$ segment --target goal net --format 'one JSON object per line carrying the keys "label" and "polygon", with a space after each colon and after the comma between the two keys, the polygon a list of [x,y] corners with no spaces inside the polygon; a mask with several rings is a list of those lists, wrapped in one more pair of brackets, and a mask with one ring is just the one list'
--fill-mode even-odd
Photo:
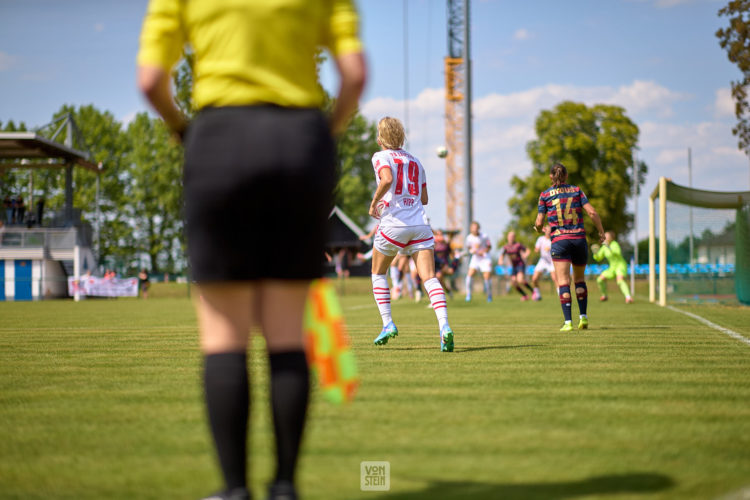
{"label": "goal net", "polygon": [[694,189],[678,185],[662,177],[651,197],[649,209],[649,289],[651,302],[657,300],[664,306],[668,300],[675,302],[702,301],[739,302],[750,306],[750,192],[717,192]]}

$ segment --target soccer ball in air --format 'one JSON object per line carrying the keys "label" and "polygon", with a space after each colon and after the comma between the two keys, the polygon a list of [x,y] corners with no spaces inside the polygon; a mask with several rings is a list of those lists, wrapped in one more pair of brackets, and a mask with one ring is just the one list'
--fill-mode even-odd
{"label": "soccer ball in air", "polygon": [[448,149],[444,146],[438,146],[436,150],[437,156],[440,158],[445,158],[448,154]]}

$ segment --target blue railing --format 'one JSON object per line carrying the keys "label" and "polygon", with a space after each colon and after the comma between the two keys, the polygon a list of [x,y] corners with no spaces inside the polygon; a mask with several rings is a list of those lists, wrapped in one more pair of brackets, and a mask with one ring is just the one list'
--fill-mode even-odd
{"label": "blue railing", "polygon": [[[735,264],[667,264],[667,274],[684,275],[717,274],[733,274],[735,271]],[[609,267],[607,264],[592,264],[586,266],[585,275],[598,275]],[[500,276],[511,276],[511,266],[495,266],[495,273]],[[636,275],[648,275],[649,271],[649,264],[640,264],[634,267]],[[533,274],[535,269],[535,265],[526,266],[526,274]],[[659,272],[660,267],[657,263],[655,272]]]}

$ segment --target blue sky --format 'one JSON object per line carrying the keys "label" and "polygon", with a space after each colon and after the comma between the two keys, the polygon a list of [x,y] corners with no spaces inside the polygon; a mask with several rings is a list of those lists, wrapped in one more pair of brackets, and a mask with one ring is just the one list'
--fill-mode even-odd
{"label": "blue sky", "polygon": [[[524,145],[534,137],[533,124],[538,113],[568,99],[590,104],[609,103],[621,105],[640,128],[640,156],[651,168],[644,191],[651,192],[661,174],[687,185],[687,148],[692,147],[694,187],[721,190],[750,190],[750,162],[738,151],[731,130],[734,120],[729,84],[740,72],[728,61],[714,34],[725,21],[716,15],[724,0],[473,0],[471,6],[474,115],[474,214],[493,239],[498,238],[508,222],[509,180],[513,174],[523,175],[531,169]],[[0,121],[25,121],[30,127],[45,124],[62,104],[91,104],[109,111],[125,123],[147,106],[135,90],[134,80],[138,33],[147,1],[77,0],[3,0],[0,4]],[[371,78],[362,101],[362,112],[373,121],[386,114],[404,119],[408,110],[408,148],[424,161],[432,200],[427,210],[435,226],[445,222],[443,163],[433,151],[444,142],[443,58],[446,54],[446,9],[444,0],[407,0],[408,36],[404,36],[404,0],[359,0]],[[647,199],[643,194],[639,200],[639,237],[645,236]],[[335,79],[329,67],[323,70],[324,86],[335,89]]]}

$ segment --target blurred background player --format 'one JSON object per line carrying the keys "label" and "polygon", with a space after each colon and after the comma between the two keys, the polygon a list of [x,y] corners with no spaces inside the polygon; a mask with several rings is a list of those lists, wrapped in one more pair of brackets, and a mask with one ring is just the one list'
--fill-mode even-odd
{"label": "blurred background player", "polygon": [[598,214],[579,187],[567,184],[568,172],[562,163],[554,163],[550,173],[551,187],[541,193],[538,202],[538,211],[534,226],[537,232],[541,231],[545,215],[550,226],[552,243],[551,252],[559,289],[559,294],[565,322],[560,331],[572,331],[570,279],[570,267],[572,263],[576,295],[580,313],[578,329],[588,328],[587,309],[587,289],[584,272],[588,258],[588,251],[583,216],[583,210],[592,219],[599,233],[599,242],[604,241],[604,231]]}
{"label": "blurred background player", "polygon": [[482,272],[484,283],[484,290],[487,302],[492,302],[491,271],[492,262],[489,253],[492,247],[489,237],[484,233],[480,233],[480,224],[475,221],[470,224],[470,232],[466,238],[465,246],[470,255],[469,267],[467,272],[465,285],[466,289],[466,302],[471,301],[472,295],[472,282],[473,276],[478,270]]}
{"label": "blurred background player", "polygon": [[544,273],[548,272],[557,289],[557,284],[551,252],[550,225],[544,225],[544,233],[538,237],[535,246],[535,251],[539,253],[539,259],[536,264],[532,278],[532,285],[534,290],[532,296],[534,300],[541,300],[542,296],[539,287],[539,280]]}
{"label": "blurred background player", "polygon": [[628,272],[628,266],[626,260],[622,255],[621,248],[615,239],[614,233],[610,231],[606,231],[603,246],[592,245],[593,258],[598,262],[604,259],[608,261],[609,267],[598,276],[597,282],[601,295],[600,300],[605,302],[608,298],[606,288],[606,280],[616,278],[616,282],[623,295],[625,296],[625,301],[628,305],[633,302],[626,279]]}
{"label": "blurred background player", "polygon": [[434,248],[435,266],[436,276],[447,293],[452,299],[452,291],[449,286],[446,285],[444,278],[446,276],[452,275],[453,271],[450,265],[451,257],[451,250],[449,242],[446,240],[442,230],[439,229],[434,231],[434,240],[435,244]]}
{"label": "blurred background player", "polygon": [[533,293],[533,290],[526,279],[525,271],[526,267],[525,261],[531,251],[523,245],[515,240],[515,231],[510,231],[507,236],[508,243],[503,246],[501,255],[498,260],[498,264],[502,265],[505,257],[507,257],[511,266],[511,281],[517,290],[521,295],[521,301],[526,301],[529,299],[524,288]]}
{"label": "blurred background player", "polygon": [[[184,140],[185,158],[183,182],[188,256],[201,299],[196,301],[202,350],[204,357],[204,392],[208,418],[225,485],[212,499],[248,500],[246,447],[250,398],[246,353],[251,326],[259,326],[265,336],[270,372],[270,395],[277,455],[275,478],[269,488],[268,499],[297,499],[293,481],[307,410],[310,377],[303,342],[303,315],[311,280],[322,276],[325,235],[335,179],[335,147],[331,136],[341,134],[358,103],[367,74],[358,31],[358,16],[352,0],[268,0],[261,2],[231,2],[227,0],[151,0],[144,20],[138,56],[138,86],[174,134]],[[198,112],[190,126],[173,99],[171,74],[188,44],[193,50],[196,76],[191,97]],[[322,46],[329,51],[341,79],[330,117],[323,115],[324,95],[317,76],[318,52]],[[257,245],[258,232],[279,244]],[[242,218],[227,216],[238,213],[250,215]]]}
{"label": "blurred background player", "polygon": [[441,352],[451,352],[454,348],[453,332],[448,324],[446,295],[435,274],[434,251],[434,239],[424,208],[428,201],[425,171],[418,159],[402,149],[405,139],[405,134],[402,123],[395,118],[385,117],[378,122],[378,140],[381,150],[373,155],[372,162],[378,185],[369,210],[371,216],[378,217],[377,206],[381,199],[387,202],[380,216],[379,229],[374,241],[372,263],[372,278],[373,294],[383,322],[383,329],[374,341],[375,345],[385,345],[389,339],[399,335],[391,316],[390,295],[385,274],[391,262],[399,251],[414,256],[419,274],[422,278],[440,328]]}

